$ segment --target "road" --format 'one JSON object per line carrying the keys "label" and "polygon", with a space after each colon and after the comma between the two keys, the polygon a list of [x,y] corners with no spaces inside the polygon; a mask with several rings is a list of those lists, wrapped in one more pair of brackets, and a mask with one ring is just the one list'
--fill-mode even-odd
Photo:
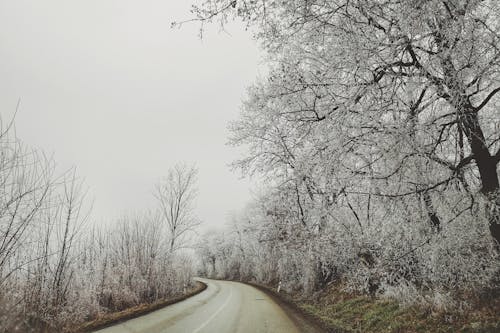
{"label": "road", "polygon": [[293,320],[287,315],[283,309],[264,293],[257,289],[248,285],[235,282],[200,279],[199,280],[207,284],[208,288],[199,294],[180,302],[140,317],[94,332],[98,333],[190,333],[257,333],[261,332],[278,333],[294,333],[304,331],[298,328]]}

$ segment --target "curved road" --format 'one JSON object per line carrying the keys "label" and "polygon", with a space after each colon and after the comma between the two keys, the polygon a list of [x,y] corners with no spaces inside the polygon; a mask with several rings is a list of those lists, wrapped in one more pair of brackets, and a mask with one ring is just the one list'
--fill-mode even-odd
{"label": "curved road", "polygon": [[295,333],[300,331],[295,324],[287,315],[283,309],[264,293],[248,285],[235,282],[198,279],[209,286],[206,290],[190,298],[151,313],[95,332],[96,333],[164,333],[207,333],[211,332],[224,333],[255,333],[259,332],[280,333]]}

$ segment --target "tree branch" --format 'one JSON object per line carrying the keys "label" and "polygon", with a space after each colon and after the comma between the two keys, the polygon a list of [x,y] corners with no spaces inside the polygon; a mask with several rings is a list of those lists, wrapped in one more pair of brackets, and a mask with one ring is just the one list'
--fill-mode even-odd
{"label": "tree branch", "polygon": [[500,87],[498,87],[492,91],[483,101],[479,106],[474,108],[475,112],[479,112],[491,99],[492,98],[500,91]]}
{"label": "tree branch", "polygon": [[492,158],[495,164],[498,164],[500,161],[500,148],[499,148],[496,153],[492,156]]}

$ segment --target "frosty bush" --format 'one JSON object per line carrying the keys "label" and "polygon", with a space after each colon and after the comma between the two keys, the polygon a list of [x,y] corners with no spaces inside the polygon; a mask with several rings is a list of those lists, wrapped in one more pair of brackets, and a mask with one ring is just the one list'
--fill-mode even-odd
{"label": "frosty bush", "polygon": [[[0,135],[0,332],[36,332],[44,330],[61,331],[72,328],[83,321],[95,319],[99,314],[120,310],[142,303],[148,303],[182,293],[191,283],[192,272],[190,259],[179,250],[184,246],[194,225],[193,220],[175,222],[184,229],[182,235],[172,233],[160,210],[121,218],[109,229],[90,227],[89,216],[90,208],[82,182],[73,170],[61,176],[54,176],[55,163],[40,152],[27,149],[7,130]],[[193,191],[195,170],[192,168],[189,186]]]}

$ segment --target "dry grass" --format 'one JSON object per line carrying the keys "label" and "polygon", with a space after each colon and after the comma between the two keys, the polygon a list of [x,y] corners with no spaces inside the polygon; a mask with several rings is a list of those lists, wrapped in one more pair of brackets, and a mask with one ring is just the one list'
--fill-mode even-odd
{"label": "dry grass", "polygon": [[424,333],[428,332],[445,333],[453,333],[457,332],[468,333],[489,333],[500,332],[500,300],[496,298],[471,302],[472,307],[469,311],[455,312],[436,311],[428,308],[414,306],[410,307],[403,307],[393,300],[376,299],[364,296],[344,293],[339,286],[333,286],[319,295],[314,301],[296,298],[297,304],[308,313],[322,321],[334,332],[349,332],[354,333],[361,332],[386,333]]}

